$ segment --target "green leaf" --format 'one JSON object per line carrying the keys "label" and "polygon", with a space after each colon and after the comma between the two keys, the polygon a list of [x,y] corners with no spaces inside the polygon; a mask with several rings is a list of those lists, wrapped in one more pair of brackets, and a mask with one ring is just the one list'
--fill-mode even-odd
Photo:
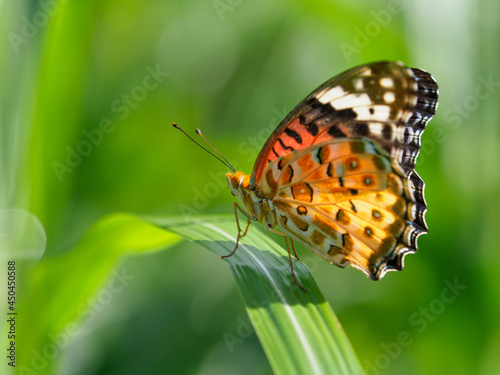
{"label": "green leaf", "polygon": [[[37,365],[41,373],[51,373],[51,362],[44,353],[57,341],[54,337],[69,337],[61,349],[68,343],[72,332],[78,331],[78,325],[86,322],[89,314],[84,312],[86,307],[90,307],[94,296],[117,267],[116,263],[125,256],[142,254],[163,249],[179,241],[179,236],[195,242],[205,247],[218,256],[227,255],[234,249],[236,226],[232,216],[209,216],[186,220],[178,217],[151,217],[139,218],[126,214],[115,214],[103,218],[94,225],[75,248],[62,255],[44,259],[32,267],[25,270],[25,284],[22,291],[23,300],[19,310],[23,312],[23,324],[20,328],[19,364],[32,369]],[[251,321],[273,369],[276,374],[359,374],[363,372],[351,346],[331,308],[322,295],[306,266],[298,261],[294,261],[294,268],[300,283],[308,289],[307,294],[294,283],[289,266],[288,253],[254,226],[249,231],[234,255],[226,260],[235,277]],[[233,339],[241,339],[225,334],[224,338],[229,347]],[[42,367],[40,355],[48,363]],[[65,274],[63,284],[60,276]]]}
{"label": "green leaf", "polygon": [[92,306],[94,296],[112,274],[116,274],[118,261],[125,256],[143,254],[163,249],[180,241],[179,237],[127,214],[114,214],[103,218],[93,225],[81,241],[70,251],[60,256],[46,257],[32,267],[21,268],[23,273],[19,280],[23,281],[19,295],[20,304],[18,309],[22,315],[22,324],[19,328],[19,366],[24,366],[42,373],[51,373],[49,362],[54,356],[54,349],[58,352],[64,348],[68,340],[62,344],[57,343],[54,337],[58,337],[61,332],[70,337],[76,335],[76,325],[84,323],[91,315],[87,312]]}
{"label": "green leaf", "polygon": [[[305,265],[298,261],[294,261],[294,269],[300,282],[309,292],[303,292],[294,282],[290,271],[288,253],[254,226],[245,237],[234,255],[226,260],[234,275],[253,325],[275,374],[361,374],[363,371],[347,338],[331,308],[319,290],[312,276]],[[234,216],[208,216],[184,222],[174,218],[155,217],[145,218],[150,222],[159,225],[168,230],[205,247],[218,256],[227,255],[234,249],[237,231]]]}

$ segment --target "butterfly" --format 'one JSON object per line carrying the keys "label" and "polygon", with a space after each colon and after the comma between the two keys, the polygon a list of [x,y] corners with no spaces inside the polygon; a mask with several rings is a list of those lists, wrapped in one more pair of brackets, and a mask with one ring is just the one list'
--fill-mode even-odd
{"label": "butterfly", "polygon": [[[285,236],[293,278],[299,287],[305,290],[295,277],[288,238],[297,257],[293,240],[300,242],[309,250],[332,264],[344,268],[349,265],[362,270],[371,280],[379,280],[390,270],[402,270],[405,255],[417,251],[417,238],[428,231],[424,216],[427,209],[424,197],[424,182],[415,171],[415,163],[420,150],[420,138],[428,122],[435,115],[438,103],[438,87],[434,78],[426,71],[407,67],[401,62],[382,61],[355,67],[329,80],[312,92],[287,115],[271,135],[258,155],[251,175],[233,170],[226,174],[232,195],[238,197],[241,204],[234,202],[238,233],[235,249],[226,258],[235,253],[241,238],[245,236],[252,221],[258,221],[271,231]],[[237,209],[244,214],[248,221],[245,232],[240,227]]]}

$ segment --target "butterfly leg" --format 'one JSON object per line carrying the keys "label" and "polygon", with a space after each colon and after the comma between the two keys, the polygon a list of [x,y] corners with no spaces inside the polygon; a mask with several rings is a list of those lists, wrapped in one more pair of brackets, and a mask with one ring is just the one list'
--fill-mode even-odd
{"label": "butterfly leg", "polygon": [[[289,258],[289,262],[293,278],[297,286],[298,286],[305,292],[307,292],[307,289],[306,289],[300,284],[295,275],[294,269],[293,268],[293,264],[288,240],[288,236],[286,234],[285,236],[287,247]],[[292,248],[293,246],[293,240],[291,237],[290,239],[292,242]],[[293,247],[294,253],[295,251],[295,250]]]}
{"label": "butterfly leg", "polygon": [[[234,205],[234,210],[238,231],[238,233],[235,247],[233,251],[229,254],[227,255],[221,256],[221,259],[223,259],[231,257],[235,253],[237,249],[239,244],[240,238],[244,237],[247,233],[250,225],[251,224],[251,220],[247,213],[235,202]],[[248,222],[245,230],[243,234],[240,226],[239,221],[237,210],[238,208],[247,218]]]}
{"label": "butterfly leg", "polygon": [[294,239],[290,237],[291,245],[292,243],[292,248],[294,252],[294,254],[297,260],[301,261],[301,260],[298,256],[296,252],[293,240]]}
{"label": "butterfly leg", "polygon": [[[298,286],[305,292],[307,292],[307,288],[306,290],[298,281],[295,275],[292,262],[290,248],[288,240],[289,237],[287,235],[270,228],[269,229],[270,231],[281,236],[284,236],[286,241],[289,258],[289,262],[293,278],[297,286]],[[291,241],[294,252],[297,259],[300,260],[297,255],[294,246],[293,240],[290,236],[290,241]]]}
{"label": "butterfly leg", "polygon": [[[247,222],[248,220],[246,228],[244,232],[240,237],[240,238],[244,238],[242,237],[246,236],[247,233],[251,223],[251,219],[249,218],[247,218]],[[239,227],[238,229],[240,230]]]}

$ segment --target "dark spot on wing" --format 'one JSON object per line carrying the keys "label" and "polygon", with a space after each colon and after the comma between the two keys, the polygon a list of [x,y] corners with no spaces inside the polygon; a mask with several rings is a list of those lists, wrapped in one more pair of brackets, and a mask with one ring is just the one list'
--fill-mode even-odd
{"label": "dark spot on wing", "polygon": [[339,209],[336,215],[336,221],[343,225],[349,225],[350,223],[350,217],[346,214],[344,210],[340,209]]}
{"label": "dark spot on wing", "polygon": [[357,209],[351,200],[349,201],[352,209],[355,213],[357,213]]}
{"label": "dark spot on wing", "polygon": [[309,184],[310,183],[305,183],[305,185],[308,190],[308,194],[310,197],[310,202],[314,201],[313,200],[313,190]]}
{"label": "dark spot on wing", "polygon": [[280,215],[280,221],[282,225],[286,227],[287,225],[286,226],[288,219],[286,216],[282,215]]}
{"label": "dark spot on wing", "polygon": [[386,124],[383,128],[382,133],[383,138],[386,140],[391,140],[392,138],[392,129],[391,125]]}
{"label": "dark spot on wing", "polygon": [[[388,237],[382,240],[378,250],[377,251],[381,254],[388,254],[394,248],[397,243],[397,240],[392,237]],[[394,268],[401,270],[401,267],[397,267],[396,264],[393,263],[395,259],[390,259],[387,264],[390,266],[392,265],[395,266]]]}
{"label": "dark spot on wing", "polygon": [[297,212],[299,215],[303,215],[307,214],[308,211],[306,207],[304,206],[298,206],[297,208]]}
{"label": "dark spot on wing", "polygon": [[295,131],[289,128],[285,128],[284,133],[285,131],[285,134],[294,139],[298,144],[302,144],[303,141],[302,140],[301,136]]}
{"label": "dark spot on wing", "polygon": [[306,129],[312,136],[316,136],[317,135],[319,131],[318,126],[314,123],[308,123],[310,124],[305,124]]}
{"label": "dark spot on wing", "polygon": [[391,169],[390,162],[384,157],[378,156],[374,158],[373,161],[377,169],[380,170],[390,171]]}
{"label": "dark spot on wing", "polygon": [[327,170],[327,174],[329,177],[333,177],[332,171],[333,167],[331,162],[330,164],[329,162]]}
{"label": "dark spot on wing", "polygon": [[321,146],[317,151],[316,156],[320,164],[323,164],[322,152],[323,148]]}
{"label": "dark spot on wing", "polygon": [[343,246],[346,251],[350,252],[353,250],[354,244],[353,240],[352,239],[349,234],[350,233],[346,233],[342,235],[342,240]]}
{"label": "dark spot on wing", "polygon": [[367,237],[371,237],[373,233],[373,230],[369,227],[365,227],[365,233]]}
{"label": "dark spot on wing", "polygon": [[370,132],[367,124],[359,122],[354,125],[355,132],[356,130],[357,135],[362,136],[366,136],[370,134]]}
{"label": "dark spot on wing", "polygon": [[346,159],[345,164],[350,170],[354,170],[358,168],[359,167],[359,163],[357,158],[353,157],[349,157],[351,158]]}
{"label": "dark spot on wing", "polygon": [[282,181],[283,181],[286,183],[290,183],[292,180],[294,173],[294,169],[290,166],[292,165],[288,165],[288,167],[282,172],[281,176]]}
{"label": "dark spot on wing", "polygon": [[337,126],[339,125],[332,125],[328,130],[328,134],[335,138],[343,138],[348,136]]}
{"label": "dark spot on wing", "polygon": [[402,199],[397,199],[396,203],[391,207],[392,211],[397,215],[403,218],[407,217],[406,216],[406,202]]}
{"label": "dark spot on wing", "polygon": [[288,150],[292,151],[296,150],[294,148],[290,146],[286,146],[281,139],[282,138],[278,138],[278,141],[284,150]]}
{"label": "dark spot on wing", "polygon": [[273,144],[272,151],[276,157],[280,157],[279,156],[274,148],[274,146]]}
{"label": "dark spot on wing", "polygon": [[309,226],[309,224],[300,218],[294,215],[293,214],[290,218],[297,228],[304,232],[308,230]]}
{"label": "dark spot on wing", "polygon": [[349,108],[347,109],[345,109],[337,111],[337,115],[344,120],[348,120],[355,119],[357,116],[357,114],[353,109]]}
{"label": "dark spot on wing", "polygon": [[328,253],[328,254],[333,256],[335,254],[342,253],[342,248],[339,247],[334,245],[331,245],[329,250]]}

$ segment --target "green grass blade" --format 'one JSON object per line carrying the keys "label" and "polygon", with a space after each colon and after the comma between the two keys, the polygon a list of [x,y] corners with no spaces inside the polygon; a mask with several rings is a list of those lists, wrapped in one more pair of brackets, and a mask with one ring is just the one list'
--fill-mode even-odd
{"label": "green grass blade", "polygon": [[[163,249],[179,241],[179,236],[200,244],[219,256],[229,254],[234,249],[236,228],[233,216],[208,216],[187,222],[181,217],[157,217],[139,218],[125,214],[114,214],[99,220],[73,249],[60,256],[44,257],[40,262],[25,270],[23,287],[20,292],[20,302],[19,310],[23,312],[23,325],[20,330],[19,366],[27,371],[34,368],[42,374],[52,373],[52,359],[43,357],[49,347],[54,347],[54,337],[68,337],[67,343],[72,336],[68,333],[78,330],[78,325],[84,323],[82,305],[87,306],[116,268],[116,263],[125,256],[142,254]],[[307,268],[301,262],[295,261],[294,268],[301,283],[309,290],[305,294],[292,280],[286,251],[253,226],[234,255],[226,260],[235,278],[254,328],[273,369],[276,374],[359,374],[364,373],[348,340],[329,305],[323,297]],[[243,340],[226,332],[223,336],[229,349],[234,340]],[[62,283],[60,275],[65,275]]]}
{"label": "green grass blade", "polygon": [[[89,315],[87,310],[93,306],[92,298],[103,286],[113,273],[118,273],[117,264],[125,256],[144,254],[163,249],[178,242],[180,238],[171,232],[167,232],[127,214],[114,214],[105,217],[94,224],[83,238],[73,249],[62,255],[51,257],[43,257],[41,261],[31,267],[19,267],[23,271],[20,278],[23,282],[19,294],[19,310],[22,315],[22,324],[19,328],[19,369],[25,373],[49,374],[53,372],[51,367],[52,361],[65,346]],[[54,337],[68,337],[61,345]]]}
{"label": "green grass blade", "polygon": [[[233,273],[245,303],[247,311],[275,374],[361,374],[363,371],[347,338],[329,305],[324,298],[304,263],[295,260],[294,266],[297,276],[308,292],[303,292],[293,281],[288,262],[288,253],[254,226],[243,240],[234,256],[228,258],[227,262]],[[200,244],[219,256],[229,254],[235,246],[236,225],[233,217],[223,216],[211,216],[194,220],[188,223],[180,219],[156,217],[147,220],[183,237]]]}

